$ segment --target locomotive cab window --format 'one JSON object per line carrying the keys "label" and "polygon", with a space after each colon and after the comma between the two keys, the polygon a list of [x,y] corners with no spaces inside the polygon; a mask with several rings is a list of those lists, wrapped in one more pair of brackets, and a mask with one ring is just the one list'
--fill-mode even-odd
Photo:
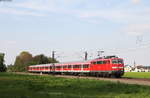
{"label": "locomotive cab window", "polygon": [[115,64],[123,64],[123,60],[119,59],[119,61],[117,58],[116,60],[112,60],[112,63]]}
{"label": "locomotive cab window", "polygon": [[103,64],[107,64],[107,61],[103,61]]}
{"label": "locomotive cab window", "polygon": [[123,60],[119,59],[118,62],[119,64],[123,64]]}
{"label": "locomotive cab window", "polygon": [[106,61],[106,64],[110,64],[110,61]]}
{"label": "locomotive cab window", "polygon": [[92,62],[92,64],[96,64],[96,62]]}
{"label": "locomotive cab window", "polygon": [[97,61],[97,64],[103,64],[103,61]]}

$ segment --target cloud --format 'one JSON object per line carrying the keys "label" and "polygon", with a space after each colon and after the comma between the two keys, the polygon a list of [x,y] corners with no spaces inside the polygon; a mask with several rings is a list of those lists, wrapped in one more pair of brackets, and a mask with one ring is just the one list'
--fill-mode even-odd
{"label": "cloud", "polygon": [[7,6],[3,5],[0,7],[0,13],[10,14],[21,15],[36,16],[46,16],[47,14],[47,12],[55,12],[55,8],[56,10],[57,8],[56,6],[52,6],[56,4],[52,3],[53,0],[45,0],[45,2],[42,1],[44,0],[31,0],[33,1],[28,0],[24,2],[14,2],[12,5],[8,4]]}
{"label": "cloud", "polygon": [[1,44],[0,48],[5,47],[9,48],[10,47],[14,46],[18,43],[16,41],[12,40],[0,40],[0,44]]}
{"label": "cloud", "polygon": [[127,17],[128,14],[126,14],[122,11],[116,10],[99,10],[95,11],[85,11],[84,13],[84,11],[80,13],[80,17],[82,18],[86,18],[99,17],[107,19],[111,19],[109,20],[114,19],[116,20],[117,18],[117,20],[122,19],[126,17]]}
{"label": "cloud", "polygon": [[[19,15],[40,16],[47,16],[52,13],[53,14],[63,14],[81,19],[81,20],[85,20],[92,23],[96,23],[101,21],[102,19],[104,20],[108,20],[112,22],[122,23],[129,22],[141,22],[150,21],[150,13],[149,15],[150,8],[143,8],[135,9],[131,7],[127,8],[126,7],[116,8],[107,8],[103,9],[99,8],[95,9],[91,9],[85,10],[81,5],[87,5],[91,2],[86,3],[88,2],[85,0],[83,0],[81,3],[81,0],[65,0],[61,1],[57,0],[31,0],[27,0],[23,2],[17,2],[9,7],[0,9],[0,13],[14,14]],[[137,3],[141,1],[140,0],[132,0],[133,3]],[[80,7],[81,8],[76,7],[80,5]]]}
{"label": "cloud", "polygon": [[104,19],[115,22],[123,22],[129,20],[133,20],[131,19],[135,16],[130,16],[134,14],[131,14],[122,10],[123,11],[119,10],[99,10],[95,11],[84,11],[86,12],[82,11],[79,13],[79,17],[83,19],[91,19],[91,18],[95,19],[100,18],[100,19]]}
{"label": "cloud", "polygon": [[20,10],[9,8],[1,8],[0,11],[0,13],[11,14],[19,15],[23,15],[36,16],[46,16],[44,14],[37,12],[30,11],[24,10]]}
{"label": "cloud", "polygon": [[150,15],[149,11],[150,13],[150,8],[146,7],[145,8],[139,9],[128,8],[124,9],[126,8],[118,9],[113,8],[111,9],[106,9],[100,10],[102,9],[97,10],[93,10],[87,11],[89,10],[84,11],[86,10],[81,10],[77,13],[78,17],[80,17],[81,19],[85,19],[89,20],[87,19],[101,20],[103,19],[104,21],[104,19],[112,22],[124,24],[122,23],[129,23],[133,24],[140,23],[149,23],[150,21]]}
{"label": "cloud", "polygon": [[143,35],[143,32],[126,32],[130,35],[136,36],[140,36]]}
{"label": "cloud", "polygon": [[54,6],[57,5],[53,2],[52,1],[52,0],[49,1],[45,0],[45,2],[42,1],[44,0],[40,1],[42,0],[31,0],[33,1],[29,1],[18,3],[17,2],[14,6],[18,8],[24,8],[29,10],[40,11],[53,11],[58,7]]}
{"label": "cloud", "polygon": [[131,0],[133,4],[139,4],[141,0]]}
{"label": "cloud", "polygon": [[146,33],[149,33],[150,31],[150,24],[130,24],[123,30],[126,32],[130,35],[138,36],[142,35]]}
{"label": "cloud", "polygon": [[56,13],[65,12],[69,10],[72,10],[72,7],[81,3],[87,0],[81,0],[83,1],[77,0],[43,0],[45,1],[41,0],[34,0],[30,1],[32,0],[28,0],[24,2],[17,3],[14,5],[15,7],[29,9],[29,10],[42,11],[47,13],[48,12],[54,12]]}

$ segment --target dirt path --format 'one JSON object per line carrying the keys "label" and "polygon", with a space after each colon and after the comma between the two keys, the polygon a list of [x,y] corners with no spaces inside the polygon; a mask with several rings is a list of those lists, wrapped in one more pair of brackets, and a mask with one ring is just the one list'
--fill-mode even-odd
{"label": "dirt path", "polygon": [[[150,86],[150,79],[146,79],[136,78],[106,78],[96,77],[82,76],[77,76],[63,75],[53,75],[56,77],[71,78],[75,78],[90,79],[101,80],[115,82],[120,82],[121,83],[132,84],[145,85]],[[30,73],[16,72],[16,74],[20,74],[33,75],[42,75],[38,73]],[[50,74],[41,74],[43,75],[48,75]]]}
{"label": "dirt path", "polygon": [[150,79],[141,79],[137,78],[139,79],[135,78],[105,78],[97,77],[99,78],[95,77],[88,77],[80,76],[82,77],[74,76],[68,76],[64,75],[66,76],[62,75],[56,75],[56,77],[60,77],[71,78],[78,78],[89,79],[102,80],[106,81],[117,82],[129,84],[135,84],[142,85],[146,85],[150,86]]}

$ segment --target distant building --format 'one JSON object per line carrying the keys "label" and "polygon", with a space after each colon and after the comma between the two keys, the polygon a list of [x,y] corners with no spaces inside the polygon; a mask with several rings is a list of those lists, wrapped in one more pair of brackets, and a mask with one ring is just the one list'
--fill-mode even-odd
{"label": "distant building", "polygon": [[140,65],[135,66],[125,65],[125,69],[124,67],[126,73],[127,72],[150,72],[150,66],[146,66]]}
{"label": "distant building", "polygon": [[142,72],[150,72],[150,66],[144,66],[141,65],[137,66],[137,68],[138,69]]}
{"label": "distant building", "polygon": [[125,69],[124,67],[125,72],[131,72],[132,70],[132,66],[126,65],[125,64]]}

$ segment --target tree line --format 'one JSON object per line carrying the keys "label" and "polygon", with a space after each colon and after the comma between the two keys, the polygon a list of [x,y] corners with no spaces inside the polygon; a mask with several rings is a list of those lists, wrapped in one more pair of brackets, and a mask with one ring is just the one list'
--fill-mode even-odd
{"label": "tree line", "polygon": [[50,57],[48,57],[43,54],[41,54],[34,56],[30,53],[26,51],[21,52],[18,56],[17,56],[15,60],[14,65],[10,65],[6,67],[8,67],[7,70],[7,71],[12,72],[23,72],[27,71],[28,66],[33,65],[44,64],[53,63],[57,63],[58,61],[57,60]]}

